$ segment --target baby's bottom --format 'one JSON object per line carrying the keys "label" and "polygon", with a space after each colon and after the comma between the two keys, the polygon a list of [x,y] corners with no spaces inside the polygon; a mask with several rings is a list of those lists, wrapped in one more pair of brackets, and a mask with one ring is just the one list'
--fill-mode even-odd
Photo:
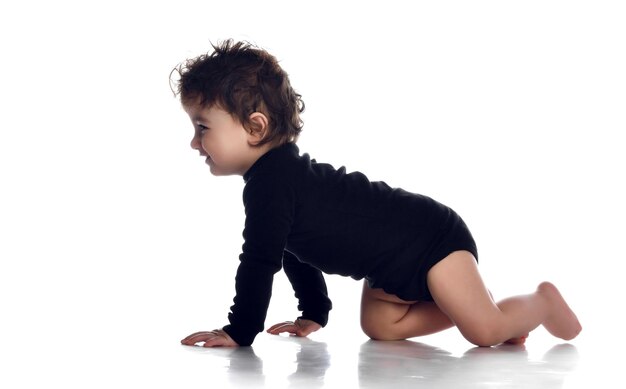
{"label": "baby's bottom", "polygon": [[434,302],[405,301],[394,295],[386,293],[381,289],[372,289],[364,281],[361,304],[361,326],[366,335],[373,339],[380,340],[398,340],[427,335],[447,329],[454,325],[448,316],[444,314]]}

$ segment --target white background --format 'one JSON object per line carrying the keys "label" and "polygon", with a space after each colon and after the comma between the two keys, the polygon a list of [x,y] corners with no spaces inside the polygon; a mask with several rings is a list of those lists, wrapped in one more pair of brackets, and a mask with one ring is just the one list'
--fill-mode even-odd
{"label": "white background", "polygon": [[[300,148],[318,160],[366,173],[370,178],[434,197],[458,211],[470,226],[479,245],[481,271],[496,298],[530,291],[544,278],[555,282],[578,312],[585,329],[580,339],[609,341],[622,322],[624,217],[624,131],[626,127],[626,14],[620,1],[330,2],[217,2],[208,0],[165,2],[113,1],[100,2],[58,1],[4,2],[0,9],[1,74],[0,93],[0,351],[5,362],[0,382],[18,380],[26,388],[32,380],[82,386],[81,375],[94,375],[135,347],[172,348],[188,333],[223,326],[232,300],[243,222],[241,177],[216,178],[189,145],[193,129],[169,87],[169,73],[179,62],[207,51],[212,43],[231,37],[254,42],[277,56],[306,105]],[[327,280],[335,306],[326,333],[328,337],[357,336],[360,283],[330,275]],[[296,318],[291,288],[279,272],[267,323]],[[463,343],[457,333],[445,335]]]}

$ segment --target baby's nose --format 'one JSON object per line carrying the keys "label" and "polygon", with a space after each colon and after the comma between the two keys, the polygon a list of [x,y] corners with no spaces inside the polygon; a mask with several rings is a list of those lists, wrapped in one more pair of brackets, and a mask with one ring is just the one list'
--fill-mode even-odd
{"label": "baby's nose", "polygon": [[191,148],[195,150],[200,150],[201,145],[200,142],[199,138],[196,136],[194,136],[191,141],[190,144]]}

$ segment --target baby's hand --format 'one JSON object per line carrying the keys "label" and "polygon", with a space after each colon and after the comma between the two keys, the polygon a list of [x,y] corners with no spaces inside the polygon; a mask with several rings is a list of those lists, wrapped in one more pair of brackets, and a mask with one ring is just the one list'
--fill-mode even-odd
{"label": "baby's hand", "polygon": [[218,330],[197,332],[190,335],[180,342],[184,345],[193,346],[200,342],[204,342],[203,347],[235,347],[239,346],[226,332],[220,329],[216,329]]}
{"label": "baby's hand", "polygon": [[269,328],[267,332],[271,334],[277,335],[281,333],[288,332],[297,336],[301,337],[305,337],[311,333],[316,331],[320,329],[321,325],[313,321],[305,319],[298,319],[294,322],[289,321],[276,324]]}

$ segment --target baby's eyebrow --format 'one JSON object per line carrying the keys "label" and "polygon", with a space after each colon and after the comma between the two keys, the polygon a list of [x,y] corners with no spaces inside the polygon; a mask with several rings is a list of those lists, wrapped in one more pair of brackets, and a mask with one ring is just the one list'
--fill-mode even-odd
{"label": "baby's eyebrow", "polygon": [[192,118],[193,122],[197,122],[210,123],[210,120],[201,116],[195,116]]}

